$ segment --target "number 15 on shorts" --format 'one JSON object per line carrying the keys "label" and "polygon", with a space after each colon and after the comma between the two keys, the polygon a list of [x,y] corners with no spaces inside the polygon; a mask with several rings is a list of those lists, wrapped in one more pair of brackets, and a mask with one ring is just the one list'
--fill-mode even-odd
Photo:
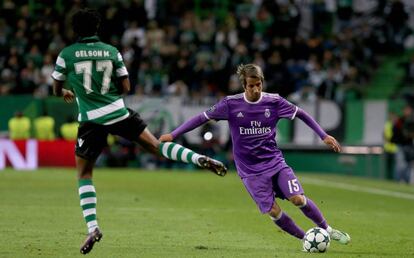
{"label": "number 15 on shorts", "polygon": [[297,181],[297,179],[293,179],[288,181],[289,192],[291,193],[298,192],[300,190],[299,185]]}

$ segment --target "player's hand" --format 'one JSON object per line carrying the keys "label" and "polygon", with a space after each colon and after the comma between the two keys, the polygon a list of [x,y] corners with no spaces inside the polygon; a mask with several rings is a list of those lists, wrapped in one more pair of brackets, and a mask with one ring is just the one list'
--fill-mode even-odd
{"label": "player's hand", "polygon": [[62,94],[63,92],[63,98],[66,103],[72,103],[74,101],[75,97],[74,93],[73,92],[69,90],[63,89],[62,92],[63,90]]}
{"label": "player's hand", "polygon": [[339,152],[341,151],[341,147],[337,140],[333,137],[329,135],[327,135],[323,141],[324,141],[324,143],[331,147],[335,152]]}
{"label": "player's hand", "polygon": [[164,142],[169,142],[173,141],[174,137],[170,134],[163,134],[165,135],[161,135],[159,139],[159,141]]}

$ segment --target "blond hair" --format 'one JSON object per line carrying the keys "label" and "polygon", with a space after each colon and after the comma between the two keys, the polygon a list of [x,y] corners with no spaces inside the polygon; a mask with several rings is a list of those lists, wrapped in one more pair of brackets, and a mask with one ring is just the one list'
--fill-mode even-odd
{"label": "blond hair", "polygon": [[253,78],[257,78],[264,82],[264,76],[262,70],[258,65],[252,64],[245,64],[247,65],[242,64],[237,67],[237,73],[239,80],[243,86],[244,88],[246,85],[246,78],[250,77]]}

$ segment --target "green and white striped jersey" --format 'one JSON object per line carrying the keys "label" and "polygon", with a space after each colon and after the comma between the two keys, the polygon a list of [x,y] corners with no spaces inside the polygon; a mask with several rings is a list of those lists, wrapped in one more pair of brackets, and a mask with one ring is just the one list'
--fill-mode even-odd
{"label": "green and white striped jersey", "polygon": [[63,81],[67,81],[67,85],[72,88],[76,96],[79,111],[78,122],[90,121],[95,123],[108,125],[122,120],[128,117],[129,113],[120,94],[120,91],[115,84],[116,79],[120,77],[129,76],[121,55],[116,48],[108,44],[101,42],[97,36],[83,38],[79,41],[63,49],[60,53],[57,59],[55,69],[52,76],[55,80]]}

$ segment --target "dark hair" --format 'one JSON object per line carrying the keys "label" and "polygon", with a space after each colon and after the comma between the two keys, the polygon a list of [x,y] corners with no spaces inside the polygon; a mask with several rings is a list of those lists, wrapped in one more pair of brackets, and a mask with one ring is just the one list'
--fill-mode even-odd
{"label": "dark hair", "polygon": [[78,36],[83,37],[92,36],[96,35],[101,21],[101,17],[99,13],[95,10],[91,9],[82,9],[78,11],[72,16],[72,24],[73,30]]}

